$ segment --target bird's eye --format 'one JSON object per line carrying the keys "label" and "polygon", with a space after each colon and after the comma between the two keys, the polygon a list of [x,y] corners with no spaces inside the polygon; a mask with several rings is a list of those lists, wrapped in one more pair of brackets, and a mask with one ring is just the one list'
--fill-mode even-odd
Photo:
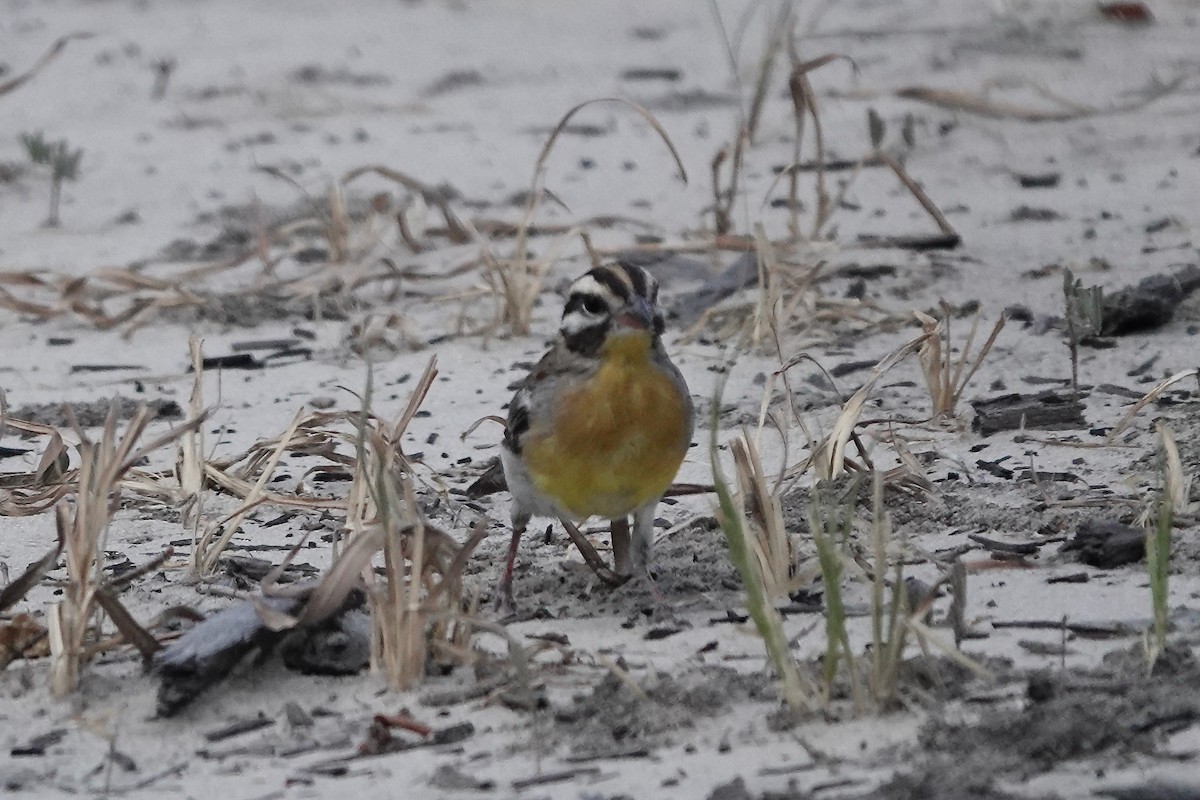
{"label": "bird's eye", "polygon": [[600,314],[606,310],[606,305],[601,297],[593,295],[584,295],[582,302],[582,306],[585,311],[590,314]]}

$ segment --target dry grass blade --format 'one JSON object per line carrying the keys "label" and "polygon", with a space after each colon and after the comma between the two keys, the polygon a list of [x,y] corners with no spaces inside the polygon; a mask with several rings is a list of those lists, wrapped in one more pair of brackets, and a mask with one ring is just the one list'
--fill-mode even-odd
{"label": "dry grass blade", "polygon": [[818,447],[813,460],[818,480],[826,480],[836,477],[846,471],[845,449],[851,438],[866,401],[879,379],[888,371],[905,358],[918,351],[932,334],[925,333],[892,352],[876,365],[866,381],[844,405],[829,434]]}
{"label": "dry grass blade", "polygon": [[431,356],[421,377],[415,385],[408,402],[388,433],[389,440],[398,443],[400,438],[426,398],[429,390],[438,373],[436,356]]}
{"label": "dry grass blade", "polygon": [[1163,457],[1164,489],[1175,513],[1183,514],[1192,511],[1190,499],[1193,476],[1186,473],[1173,432],[1165,423],[1159,422],[1156,427],[1159,434]]}
{"label": "dry grass blade", "polygon": [[1179,372],[1163,380],[1136,402],[1121,420],[1108,434],[1105,440],[1108,444],[1114,442],[1117,436],[1124,432],[1136,416],[1145,406],[1154,401],[1169,388],[1179,382],[1193,376],[1200,376],[1200,368],[1194,368]]}
{"label": "dry grass blade", "polygon": [[71,41],[91,38],[94,34],[87,32],[77,32],[60,37],[51,46],[31,67],[24,72],[0,84],[0,97],[18,88],[31,79],[62,52]]}
{"label": "dry grass blade", "polygon": [[[357,455],[349,497],[346,527],[350,539],[319,593],[309,601],[313,609],[329,608],[351,586],[355,572],[365,581],[372,622],[371,666],[394,686],[406,689],[421,680],[431,646],[441,654],[463,654],[471,623],[462,617],[463,601],[461,574],[466,556],[449,535],[426,522],[417,502],[412,470],[400,447],[407,426],[419,408],[437,373],[435,359],[431,359],[404,409],[391,424],[377,419],[369,410],[373,379],[370,372],[358,423],[355,447]],[[372,556],[382,550],[383,568],[380,573],[370,566]],[[466,546],[472,549],[483,537],[478,527]]]}
{"label": "dry grass blade", "polygon": [[957,361],[953,360],[953,344],[951,339],[950,322],[952,310],[944,300],[940,303],[943,315],[940,321],[922,312],[914,312],[928,338],[919,350],[918,356],[931,401],[933,417],[944,419],[952,416],[964,390],[994,345],[1007,319],[1002,315],[996,322],[988,338],[973,357],[971,352],[980,319],[979,315],[975,316],[969,334],[959,353]]}
{"label": "dry grass blade", "polygon": [[[181,495],[180,511],[183,525],[191,528],[194,550],[198,543],[200,521],[203,514],[204,445],[204,430],[198,424],[180,438],[176,466],[176,474]],[[194,336],[189,338],[189,352],[193,374],[193,385],[186,413],[188,420],[200,420],[206,413],[203,403],[203,381],[204,377],[202,343]]]}
{"label": "dry grass blade", "polygon": [[[815,239],[824,226],[831,211],[829,194],[826,188],[826,181],[824,136],[815,94],[807,73],[840,59],[846,60],[857,70],[852,59],[839,54],[829,54],[807,61],[801,61],[793,45],[790,53],[792,68],[788,81],[789,93],[792,100],[796,139],[794,154],[794,162],[799,164],[806,117],[811,118],[813,124],[815,153],[814,159],[818,166],[816,176],[816,210],[810,237]],[[797,175],[793,172],[791,179],[791,194],[793,223],[798,212]]]}
{"label": "dry grass blade", "polygon": [[101,586],[94,594],[98,606],[104,610],[123,637],[137,649],[145,662],[149,661],[162,646],[155,637],[137,622],[112,591]]}
{"label": "dry grass blade", "polygon": [[373,173],[393,181],[415,193],[426,203],[438,209],[444,220],[449,239],[455,243],[464,243],[472,240],[471,232],[449,205],[441,191],[403,172],[381,165],[370,165],[357,168],[346,173],[341,180],[341,185],[347,185],[364,174]]}
{"label": "dry grass blade", "polygon": [[732,443],[731,448],[734,459],[735,474],[739,490],[737,498],[751,534],[749,542],[759,564],[768,598],[774,600],[784,596],[796,588],[793,583],[794,553],[786,533],[780,500],[777,491],[763,469],[757,450],[750,438],[743,436]]}
{"label": "dry grass blade", "polygon": [[[737,131],[731,154],[727,147],[722,147],[714,156],[710,165],[713,197],[714,233],[718,237],[729,234],[733,228],[732,214],[734,205],[739,195],[740,181],[748,135],[746,129],[742,128]],[[727,161],[731,164],[727,184],[722,188],[722,169]]]}
{"label": "dry grass blade", "polygon": [[889,154],[877,149],[873,156],[890,168],[901,182],[936,223],[941,233],[948,238],[945,247],[955,246],[962,239],[940,210],[924,190],[908,173],[902,164],[895,158]]}
{"label": "dry grass blade", "polygon": [[362,574],[373,558],[384,546],[384,535],[381,527],[374,527],[353,537],[349,545],[344,548],[333,565],[320,581],[309,597],[299,617],[300,622],[312,622],[327,618],[339,607],[352,589],[361,584]]}
{"label": "dry grass blade", "polygon": [[[679,171],[683,181],[687,183],[687,173],[677,149],[663,127],[650,111],[635,102],[620,98],[596,98],[579,104],[567,111],[551,131],[536,160],[531,186],[521,222],[518,226],[513,258],[506,260],[495,259],[485,247],[484,260],[489,274],[503,298],[503,321],[515,335],[523,335],[529,332],[533,304],[540,292],[545,275],[549,268],[551,259],[545,257],[540,264],[532,264],[529,258],[528,245],[532,222],[545,193],[544,178],[549,157],[557,140],[577,113],[593,105],[601,103],[617,103],[632,109],[644,119],[666,145]],[[468,226],[477,238],[478,233]]]}
{"label": "dry grass blade", "polygon": [[192,569],[198,575],[209,575],[214,570],[221,555],[247,515],[255,508],[267,500],[264,489],[303,418],[303,409],[296,412],[291,423],[277,442],[258,478],[244,500],[242,506],[224,518],[209,525],[193,550],[192,557]]}
{"label": "dry grass blade", "polygon": [[116,409],[110,410],[98,441],[92,441],[76,423],[75,432],[80,441],[76,497],[71,501],[64,501],[55,508],[59,535],[65,542],[67,581],[62,600],[54,605],[48,617],[48,626],[51,655],[50,674],[51,691],[57,696],[63,696],[77,686],[99,590],[105,588],[101,579],[101,561],[111,517],[119,507],[123,478],[141,458],[173,441],[200,423],[199,419],[176,427],[143,445],[138,444],[150,421],[150,411],[143,405],[134,414],[122,434],[118,435]]}
{"label": "dry grass blade", "polygon": [[42,578],[55,564],[65,545],[64,531],[60,526],[57,531],[57,543],[44,557],[29,565],[23,573],[0,590],[0,612],[4,612],[25,597],[31,589],[39,583]]}
{"label": "dry grass blade", "polygon": [[0,431],[6,426],[32,433],[38,433],[50,437],[33,472],[0,473],[0,516],[33,516],[46,512],[71,491],[71,485],[66,479],[69,466],[69,455],[60,433],[53,428],[6,417],[0,426]]}
{"label": "dry grass blade", "polygon": [[780,2],[776,17],[770,21],[767,37],[767,42],[760,60],[758,74],[745,124],[748,140],[753,143],[770,87],[770,80],[776,62],[785,42],[790,39],[794,25],[793,14],[793,1]]}
{"label": "dry grass blade", "polygon": [[1053,98],[1059,103],[1068,107],[1064,110],[1044,110],[992,100],[984,96],[964,91],[940,89],[919,86],[902,88],[894,93],[899,97],[915,100],[937,106],[987,117],[1022,120],[1028,122],[1059,122],[1106,114],[1123,113],[1139,109],[1160,98],[1170,94],[1182,86],[1186,76],[1179,76],[1165,83],[1154,79],[1141,93],[1137,99],[1123,103],[1115,103],[1103,108],[1086,106],[1057,98]]}

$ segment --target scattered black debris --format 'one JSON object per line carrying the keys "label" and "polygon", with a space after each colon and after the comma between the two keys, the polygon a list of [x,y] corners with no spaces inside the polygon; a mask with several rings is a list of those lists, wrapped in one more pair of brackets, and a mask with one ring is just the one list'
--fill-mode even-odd
{"label": "scattered black debris", "polygon": [[477,499],[507,490],[507,485],[501,463],[498,458],[492,460],[482,475],[468,486],[464,493],[469,499]]}
{"label": "scattered black debris", "polygon": [[1023,555],[1036,555],[1044,543],[1032,542],[1004,542],[981,535],[972,533],[967,537],[991,551]]}
{"label": "scattered black debris", "polygon": [[220,728],[205,733],[204,737],[207,742],[214,743],[268,727],[275,723],[261,711],[253,717],[236,720]]}
{"label": "scattered black debris", "polygon": [[1065,378],[1050,376],[1027,375],[1029,376],[1022,376],[1021,380],[1025,383],[1032,385],[1048,385],[1065,386],[1070,384],[1070,378]]}
{"label": "scattered black debris", "polygon": [[1097,796],[1113,798],[1117,800],[1200,800],[1200,783],[1182,783],[1153,780],[1146,783],[1096,789],[1092,793]]}
{"label": "scattered black debris", "polygon": [[469,87],[482,85],[486,82],[484,76],[478,71],[474,69],[464,69],[460,70],[452,70],[434,81],[425,88],[422,94],[427,97],[432,97],[451,93]]}
{"label": "scattered black debris", "polygon": [[710,108],[721,108],[737,105],[738,97],[733,94],[712,92],[698,88],[687,91],[674,91],[657,98],[648,99],[642,104],[647,108],[654,111],[680,112]]}
{"label": "scattered black debris", "polygon": [[309,728],[313,726],[314,722],[313,716],[308,713],[304,708],[294,701],[287,701],[284,706],[284,711],[288,724],[294,728]]}
{"label": "scattered black debris", "polygon": [[1193,292],[1200,288],[1200,266],[1192,264],[1184,267],[1173,273],[1148,276],[1135,285],[1103,296],[1102,336],[1118,336],[1154,329],[1170,322],[1178,305]]}
{"label": "scattered black debris", "polygon": [[948,250],[957,248],[961,243],[961,237],[956,234],[940,234],[905,236],[879,236],[864,234],[860,234],[857,239],[864,247],[883,248],[891,248],[921,252],[932,250]]}
{"label": "scattered black debris", "polygon": [[661,81],[676,82],[682,78],[682,71],[676,68],[630,68],[622,71],[621,78],[627,81]]}
{"label": "scattered black debris", "polygon": [[1054,188],[1058,186],[1061,178],[1061,173],[1057,172],[1047,172],[1049,173],[1026,174],[1018,174],[1015,176],[1021,188]]}
{"label": "scattered black debris", "polygon": [[996,629],[1024,629],[1065,631],[1071,634],[1092,639],[1105,639],[1129,637],[1141,634],[1141,630],[1119,621],[1090,622],[1084,623],[1059,620],[1031,619],[1019,619],[1017,620],[993,620],[990,625]]}
{"label": "scattered black debris", "polygon": [[878,359],[867,359],[834,365],[830,370],[830,374],[834,377],[841,377],[856,372],[874,368],[878,363]]}
{"label": "scattered black debris", "polygon": [[1061,547],[1061,552],[1074,552],[1082,563],[1101,568],[1108,569],[1142,560],[1145,554],[1145,531],[1113,520],[1092,519],[1080,523],[1073,538]]}
{"label": "scattered black debris", "polygon": [[[203,357],[202,364],[202,369],[239,369],[254,370],[261,369],[265,366],[264,362],[249,353],[237,353],[227,355]],[[190,365],[187,372],[191,372]]]}
{"label": "scattered black debris", "polygon": [[1016,477],[1020,480],[1039,482],[1069,482],[1084,483],[1085,481],[1079,476],[1073,473],[1060,471],[1043,471],[1039,470],[1025,469],[1020,472]]}
{"label": "scattered black debris", "polygon": [[129,364],[77,364],[70,367],[70,374],[76,374],[99,373],[121,371],[146,371],[145,365]]}
{"label": "scattered black debris", "polygon": [[1022,639],[1017,642],[1018,647],[1025,651],[1034,655],[1061,657],[1068,654],[1073,654],[1074,651],[1063,646],[1062,642],[1048,642],[1037,640],[1026,640]]}
{"label": "scattered black debris", "polygon": [[1014,471],[1005,467],[1001,466],[1000,462],[1006,460],[1009,456],[1004,456],[994,461],[989,461],[981,459],[976,461],[976,466],[988,473],[996,477],[1007,480],[1012,479],[1014,475]]}
{"label": "scattered black debris", "polygon": [[536,776],[516,780],[512,782],[512,788],[517,791],[534,786],[542,786],[575,779],[584,776],[597,776],[602,771],[597,767],[579,767],[543,773]]}
{"label": "scattered black debris", "polygon": [[391,83],[391,79],[386,75],[379,73],[357,73],[344,66],[340,66],[332,68],[317,64],[306,64],[294,70],[289,77],[295,83],[311,85],[343,85],[363,87],[387,85]]}
{"label": "scattered black debris", "polygon": [[[293,615],[299,611],[307,597],[307,592],[297,591],[293,596],[283,597],[264,596],[238,603],[212,615],[189,630],[154,658],[162,678],[157,699],[157,714],[161,717],[171,716],[187,705],[208,688],[224,679],[236,666],[251,655],[257,655],[260,661],[282,641],[284,650],[292,653],[293,663],[304,664],[304,641],[309,635],[327,630],[342,617],[365,602],[364,592],[356,590],[350,592],[340,607],[329,618],[287,630],[274,630],[263,621],[259,611],[260,606],[271,613]],[[350,646],[342,646],[341,651],[350,652]],[[313,647],[321,653],[321,644]]]}
{"label": "scattered black debris", "polygon": [[[1035,681],[1030,681],[1029,702],[996,709],[971,720],[933,716],[923,727],[918,740],[930,755],[919,769],[935,777],[946,789],[925,794],[901,794],[885,791],[870,796],[920,798],[993,797],[989,792],[976,792],[972,786],[981,782],[985,785],[1006,775],[1021,776],[1022,781],[1069,760],[1103,755],[1103,763],[1117,763],[1136,754],[1153,753],[1165,730],[1177,730],[1200,715],[1200,697],[1195,686],[1200,673],[1190,652],[1181,657],[1185,662],[1148,678],[1141,643],[1122,654],[1125,662],[1086,674],[1052,671],[1039,672]],[[1164,719],[1163,709],[1170,709],[1170,719]]]}
{"label": "scattered black debris", "polygon": [[231,348],[235,353],[262,350],[288,350],[296,347],[302,343],[299,339],[275,339],[239,341],[232,343]]}
{"label": "scattered black debris", "polygon": [[135,400],[118,396],[113,398],[72,403],[55,403],[29,404],[9,409],[8,414],[12,417],[58,428],[70,427],[70,419],[67,408],[82,428],[95,428],[103,425],[110,410],[115,408],[117,420],[130,420],[144,401],[155,419],[179,419],[183,417],[183,410],[176,401],[167,399]]}
{"label": "scattered black debris", "polygon": [[1089,573],[1085,572],[1076,572],[1063,575],[1053,576],[1047,579],[1047,583],[1051,584],[1066,583],[1074,584],[1077,583],[1087,583],[1090,579]]}
{"label": "scattered black debris", "polygon": [[974,430],[985,436],[1001,431],[1026,428],[1047,429],[1082,428],[1087,426],[1083,417],[1084,405],[1079,399],[1070,394],[1047,390],[1033,395],[1013,393],[986,400],[971,402],[976,414],[972,424]]}
{"label": "scattered black debris", "polygon": [[669,626],[661,626],[652,628],[646,632],[643,638],[648,641],[660,640],[668,638],[688,629],[688,625],[673,625]]}
{"label": "scattered black debris", "polygon": [[348,675],[360,673],[369,666],[371,632],[369,615],[356,609],[333,618],[307,632],[302,636],[288,637],[280,647],[280,654],[285,666],[304,674],[333,675]]}
{"label": "scattered black debris", "polygon": [[755,800],[754,796],[748,789],[743,778],[740,775],[728,783],[718,785],[707,796],[706,800]]}
{"label": "scattered black debris", "polygon": [[[576,695],[570,703],[554,706],[554,722],[571,730],[576,743],[565,760],[573,763],[614,758],[647,757],[661,741],[683,727],[692,727],[698,718],[719,716],[731,703],[746,699],[776,699],[775,688],[763,675],[743,674],[724,666],[704,665],[683,674],[660,674],[643,681],[633,672],[621,675],[611,671],[604,675],[588,694]],[[623,661],[618,660],[617,668],[626,669]],[[639,691],[631,687],[631,680],[641,687]]]}
{"label": "scattered black debris", "polygon": [[1010,221],[1015,222],[1025,222],[1029,221],[1038,222],[1045,222],[1059,220],[1063,218],[1061,214],[1052,209],[1046,208],[1037,208],[1026,205],[1022,205],[1011,212],[1010,217]]}
{"label": "scattered black debris", "polygon": [[[240,589],[248,589],[257,587],[277,565],[273,562],[255,557],[238,555],[228,555],[220,560],[219,567],[223,573],[234,579]],[[319,569],[308,564],[291,563],[287,565],[276,578],[276,583],[291,583],[301,579],[314,577],[320,573]]]}
{"label": "scattered black debris", "polygon": [[1034,313],[1028,306],[1021,304],[1013,304],[1005,308],[1003,313],[1008,320],[1016,321],[1028,324],[1032,324],[1034,317]]}
{"label": "scattered black debris", "polygon": [[11,748],[10,755],[14,757],[45,756],[47,749],[60,742],[67,734],[67,729],[55,729],[46,733],[38,735],[24,744]]}
{"label": "scattered black debris", "polygon": [[1150,371],[1159,360],[1161,353],[1157,353],[1133,368],[1127,371],[1126,375],[1129,377],[1137,377],[1145,374]]}
{"label": "scattered black debris", "polygon": [[1093,392],[1107,394],[1134,400],[1140,400],[1146,393],[1112,384],[1101,384],[1094,387]]}

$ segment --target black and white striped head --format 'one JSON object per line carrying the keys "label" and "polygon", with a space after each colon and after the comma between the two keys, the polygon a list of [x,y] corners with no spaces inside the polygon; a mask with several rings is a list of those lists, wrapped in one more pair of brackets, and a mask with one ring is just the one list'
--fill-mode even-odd
{"label": "black and white striped head", "polygon": [[664,318],[657,306],[658,282],[642,267],[613,263],[590,270],[571,285],[560,326],[560,333],[568,349],[580,355],[595,355],[608,336],[624,332],[646,332],[657,338],[664,330]]}

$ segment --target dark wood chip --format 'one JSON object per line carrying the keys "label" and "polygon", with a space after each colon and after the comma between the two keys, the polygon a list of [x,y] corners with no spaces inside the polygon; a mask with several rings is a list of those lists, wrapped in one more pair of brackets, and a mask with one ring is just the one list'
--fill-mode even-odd
{"label": "dark wood chip", "polygon": [[1014,393],[972,403],[976,414],[972,424],[974,429],[983,435],[989,435],[996,432],[1023,428],[1044,429],[1081,428],[1087,426],[1083,417],[1084,404],[1071,394],[1048,390],[1032,395]]}

